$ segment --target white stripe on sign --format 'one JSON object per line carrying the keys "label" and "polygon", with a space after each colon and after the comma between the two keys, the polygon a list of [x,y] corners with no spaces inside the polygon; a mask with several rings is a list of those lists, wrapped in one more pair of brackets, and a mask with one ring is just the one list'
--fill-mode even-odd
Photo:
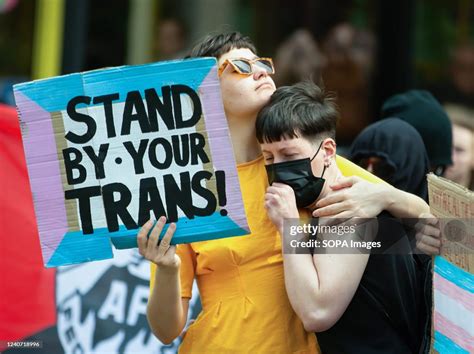
{"label": "white stripe on sign", "polygon": [[470,336],[474,336],[474,313],[468,310],[460,303],[456,301],[456,300],[445,295],[438,290],[434,289],[434,296],[435,310],[437,311],[448,320],[455,325],[462,328],[469,333]]}

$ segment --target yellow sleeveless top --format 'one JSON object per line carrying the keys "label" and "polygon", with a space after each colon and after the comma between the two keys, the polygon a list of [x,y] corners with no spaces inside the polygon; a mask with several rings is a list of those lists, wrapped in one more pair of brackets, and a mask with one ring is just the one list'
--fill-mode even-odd
{"label": "yellow sleeveless top", "polygon": [[[181,259],[180,277],[182,297],[191,298],[193,279],[197,280],[203,308],[197,319],[189,328],[179,350],[182,353],[320,353],[315,334],[306,332],[291,306],[285,290],[281,242],[279,234],[267,216],[263,200],[268,185],[263,156],[256,160],[237,166],[244,204],[251,234],[246,236],[228,238],[178,245],[177,252]],[[370,181],[379,182],[376,177],[345,159],[337,157],[337,165],[345,176],[358,175]],[[153,288],[155,267],[152,263],[151,288]]]}

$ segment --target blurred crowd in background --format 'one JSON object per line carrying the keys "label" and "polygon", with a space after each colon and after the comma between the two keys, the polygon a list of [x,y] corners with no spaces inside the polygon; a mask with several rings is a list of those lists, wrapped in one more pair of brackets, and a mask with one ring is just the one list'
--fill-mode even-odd
{"label": "blurred crowd in background", "polygon": [[[404,0],[393,3],[370,0],[298,0],[290,2],[282,0],[137,0],[96,1],[84,0],[40,0],[36,1],[2,0],[0,4],[0,101],[13,105],[12,83],[43,77],[127,64],[138,64],[155,61],[183,58],[194,42],[209,33],[226,29],[239,31],[250,36],[260,50],[259,55],[274,58],[276,69],[275,80],[278,86],[291,84],[309,77],[336,94],[342,118],[338,130],[338,143],[348,147],[363,128],[379,119],[382,103],[390,96],[413,88],[429,90],[443,105],[449,104],[455,115],[472,117],[474,102],[474,2],[469,0],[444,1],[440,0]],[[45,31],[41,22],[53,17],[43,13],[55,8],[50,3],[56,3],[56,17],[61,34],[56,43],[59,58],[55,71],[47,73],[41,71],[41,57],[47,56],[38,47],[47,40],[40,32]]]}
{"label": "blurred crowd in background", "polygon": [[[414,88],[428,90],[444,107],[455,124],[453,154],[454,162],[463,172],[450,168],[448,176],[466,186],[471,186],[467,171],[473,167],[472,136],[474,116],[474,2],[469,0],[403,0],[395,2],[379,2],[372,0],[299,0],[290,2],[283,0],[120,0],[112,1],[68,0],[40,0],[36,1],[4,0],[0,4],[0,102],[14,106],[12,88],[13,83],[50,76],[114,66],[183,58],[194,42],[209,33],[224,30],[237,30],[253,38],[262,56],[273,57],[276,67],[275,80],[278,86],[292,84],[309,77],[336,95],[341,117],[337,133],[340,154],[347,154],[354,139],[368,125],[380,119],[382,104],[391,96]],[[60,34],[49,39],[45,33],[52,30],[53,22]],[[56,64],[50,69],[45,69],[54,58],[52,53],[56,53]]]}

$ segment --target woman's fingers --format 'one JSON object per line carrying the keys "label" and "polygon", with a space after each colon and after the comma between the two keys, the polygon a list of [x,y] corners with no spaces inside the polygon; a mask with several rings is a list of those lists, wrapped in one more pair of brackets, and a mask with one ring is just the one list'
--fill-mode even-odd
{"label": "woman's fingers", "polygon": [[425,254],[430,255],[439,255],[440,253],[440,248],[435,247],[431,246],[422,243],[418,244],[417,242],[417,247],[419,250]]}
{"label": "woman's fingers", "polygon": [[329,217],[336,216],[346,211],[352,215],[352,213],[347,207],[345,202],[339,202],[319,208],[314,211],[313,214],[314,217]]}
{"label": "woman's fingers", "polygon": [[145,253],[147,249],[148,237],[148,235],[153,225],[153,222],[150,218],[142,227],[139,232],[137,236],[137,242],[140,254],[143,256]]}
{"label": "woman's fingers", "polygon": [[330,185],[330,188],[333,190],[338,190],[351,187],[355,182],[356,184],[356,180],[354,176],[350,177],[345,177],[340,179],[334,183]]}
{"label": "woman's fingers", "polygon": [[151,254],[156,248],[158,244],[159,236],[161,234],[164,224],[165,226],[166,218],[162,215],[158,220],[150,233],[148,242],[147,251]]}
{"label": "woman's fingers", "polygon": [[137,236],[137,241],[140,253],[143,257],[159,266],[162,271],[171,270],[175,271],[180,265],[180,259],[176,252],[176,246],[171,246],[171,241],[177,227],[175,223],[171,223],[166,229],[159,243],[161,233],[163,233],[166,222],[166,217],[162,215],[155,224],[150,220],[145,223],[140,230]]}
{"label": "woman's fingers", "polygon": [[323,198],[316,203],[316,208],[321,208],[341,202],[346,199],[343,193],[344,192],[337,192],[333,193],[329,196]]}
{"label": "woman's fingers", "polygon": [[425,234],[423,233],[417,233],[416,236],[417,241],[420,243],[431,246],[439,248],[441,247],[442,243],[440,238],[435,238],[434,236]]}
{"label": "woman's fingers", "polygon": [[419,223],[423,225],[427,224],[440,227],[439,226],[439,219],[432,214],[430,213],[422,213],[419,217]]}
{"label": "woman's fingers", "polygon": [[439,228],[435,226],[429,225],[425,225],[423,229],[423,234],[430,236],[434,238],[441,239],[441,232]]}
{"label": "woman's fingers", "polygon": [[442,245],[441,234],[439,227],[439,220],[435,218],[429,217],[425,217],[418,222],[415,226],[416,231],[417,229],[416,238],[416,245],[419,250],[426,254],[433,255],[440,254],[440,250]]}
{"label": "woman's fingers", "polygon": [[166,253],[170,248],[170,243],[176,229],[176,227],[175,223],[171,223],[168,227],[163,237],[160,241],[158,247],[158,256],[164,256]]}
{"label": "woman's fingers", "polygon": [[437,219],[436,220],[430,219],[420,219],[415,225],[415,230],[416,230],[418,234],[422,234],[436,238],[441,238],[441,232],[439,228],[439,223]]}

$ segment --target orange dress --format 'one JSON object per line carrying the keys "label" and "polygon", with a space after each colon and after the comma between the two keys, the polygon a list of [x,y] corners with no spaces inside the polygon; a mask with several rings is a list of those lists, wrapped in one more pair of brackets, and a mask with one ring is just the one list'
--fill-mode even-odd
{"label": "orange dress", "polygon": [[[292,309],[285,290],[282,252],[280,235],[268,217],[264,205],[264,195],[268,184],[262,156],[256,160],[237,166],[245,209],[251,233],[250,235],[179,245],[177,251],[181,259],[180,277],[182,297],[191,298],[193,279],[197,280],[203,308],[197,319],[189,328],[179,350],[180,353],[302,353],[320,353],[315,334],[305,331],[302,323]],[[338,158],[337,165],[345,165],[351,173],[360,168],[345,160]],[[155,265],[152,264],[151,288],[153,287]]]}

